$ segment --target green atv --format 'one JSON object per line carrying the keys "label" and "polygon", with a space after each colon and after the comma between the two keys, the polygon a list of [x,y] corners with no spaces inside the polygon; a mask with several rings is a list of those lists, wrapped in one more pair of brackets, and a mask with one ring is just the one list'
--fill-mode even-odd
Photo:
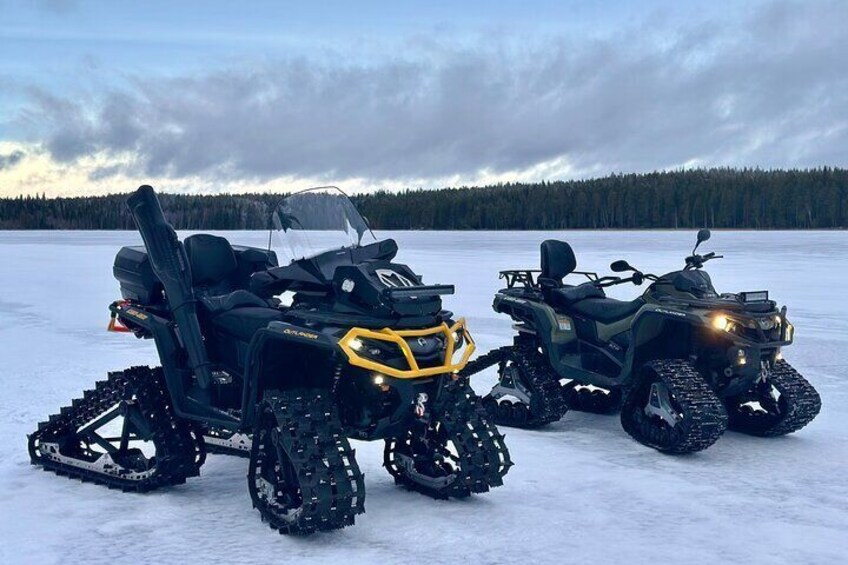
{"label": "green atv", "polygon": [[[468,365],[466,374],[497,364],[500,380],[483,400],[499,426],[537,427],[560,419],[569,408],[598,413],[620,411],[622,427],[636,440],[659,451],[678,454],[702,450],[713,444],[727,428],[755,436],[777,436],[795,432],[813,420],[820,410],[820,397],[814,388],[782,358],[781,348],[793,342],[794,329],[786,316],[786,307],[778,308],[765,291],[718,294],[703,266],[708,261],[722,257],[714,253],[696,254],[697,248],[711,236],[709,230],[700,230],[696,244],[683,269],[660,276],[644,273],[621,261],[612,262],[611,270],[628,276],[603,276],[578,270],[572,247],[563,241],[548,240],[541,244],[541,270],[512,270],[500,272],[508,287],[498,292],[492,307],[516,320],[514,344],[491,352]],[[625,283],[639,284],[651,282],[644,294],[631,302],[606,298],[604,288]],[[563,278],[578,274],[588,279],[580,285],[564,284]]]}

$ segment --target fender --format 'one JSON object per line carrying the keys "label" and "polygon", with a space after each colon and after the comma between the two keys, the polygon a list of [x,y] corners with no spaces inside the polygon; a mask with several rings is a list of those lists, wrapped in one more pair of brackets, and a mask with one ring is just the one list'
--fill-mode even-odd
{"label": "fender", "polygon": [[542,302],[498,293],[493,303],[493,308],[496,312],[505,313],[517,321],[529,322],[534,325],[544,343],[567,343],[577,339],[577,335],[572,322],[568,324],[568,329],[560,323],[560,318],[571,320],[571,316],[559,316],[553,308]]}
{"label": "fender", "polygon": [[[242,399],[242,427],[252,426],[256,406],[266,388],[285,389],[295,387],[311,388],[316,387],[330,388],[333,377],[334,368],[341,359],[336,340],[325,334],[277,320],[255,333],[248,348]],[[278,364],[285,364],[288,370],[286,376],[281,372],[268,373]],[[301,371],[297,371],[298,365],[302,365]],[[309,372],[303,371],[308,366]]]}
{"label": "fender", "polygon": [[[493,304],[495,311],[509,314],[513,319],[532,323],[541,342],[551,365],[558,374],[564,378],[580,380],[595,379],[609,379],[604,381],[606,386],[613,387],[618,384],[615,380],[595,374],[562,362],[557,347],[577,340],[576,328],[573,317],[558,314],[554,309],[543,302],[535,301],[498,293]],[[564,320],[568,320],[568,327],[563,324]]]}
{"label": "fender", "polygon": [[628,384],[632,381],[634,369],[641,365],[642,361],[651,356],[648,352],[655,339],[670,326],[703,327],[705,323],[703,317],[693,313],[671,307],[667,305],[660,305],[653,303],[648,303],[640,309],[634,318],[631,328],[632,335],[631,344],[626,356],[625,363],[622,368],[621,379],[624,384]]}

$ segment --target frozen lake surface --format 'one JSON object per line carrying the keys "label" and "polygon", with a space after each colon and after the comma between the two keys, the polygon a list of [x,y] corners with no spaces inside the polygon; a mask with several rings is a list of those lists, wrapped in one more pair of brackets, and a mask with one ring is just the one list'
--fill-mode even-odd
{"label": "frozen lake surface", "polygon": [[[784,354],[821,392],[824,407],[818,419],[797,435],[766,440],[729,433],[709,450],[689,457],[667,457],[629,440],[615,417],[570,413],[561,421],[537,432],[504,429],[515,464],[502,488],[464,501],[437,501],[397,488],[381,466],[382,443],[356,443],[358,460],[366,475],[367,510],[354,527],[301,540],[277,535],[261,523],[246,490],[247,461],[211,455],[200,476],[184,485],[144,495],[125,494],[44,473],[29,465],[25,437],[39,422],[111,371],[132,365],[157,363],[153,342],[105,332],[109,303],[120,296],[110,268],[119,246],[141,242],[130,232],[0,232],[0,536],[0,563],[130,562],[231,563],[309,562],[320,563],[673,563],[845,563],[848,552],[848,360],[848,300],[844,295],[848,273],[848,232],[716,232],[704,247],[727,257],[708,266],[719,291],[770,289],[772,297],[787,305],[798,339]],[[510,321],[490,310],[500,268],[538,266],[538,243],[557,235],[573,243],[581,269],[607,272],[610,261],[622,258],[649,272],[664,272],[680,266],[694,239],[693,232],[383,232],[401,245],[399,257],[432,283],[456,283],[457,295],[446,299],[446,307],[467,318],[482,352],[511,342]],[[265,233],[229,233],[232,242],[263,245]],[[495,381],[491,372],[474,377],[474,388],[484,394]],[[635,297],[637,287],[616,288],[616,297]]]}

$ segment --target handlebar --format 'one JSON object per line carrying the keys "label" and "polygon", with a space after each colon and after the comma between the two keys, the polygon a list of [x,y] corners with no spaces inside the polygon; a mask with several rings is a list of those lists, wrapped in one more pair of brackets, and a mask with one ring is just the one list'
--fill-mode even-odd
{"label": "handlebar", "polygon": [[704,263],[710,260],[715,259],[719,259],[725,257],[722,255],[718,255],[717,256],[715,252],[711,252],[704,255],[699,255],[695,254],[690,256],[685,259],[686,267],[685,265],[685,270],[697,269],[702,267]]}
{"label": "handlebar", "polygon": [[591,281],[593,285],[600,287],[606,287],[615,285],[620,284],[625,281],[621,277],[611,276],[605,276],[597,279],[593,281]]}
{"label": "handlebar", "polygon": [[652,274],[635,271],[630,277],[624,278],[613,276],[606,276],[591,282],[596,286],[603,288],[626,283],[632,283],[639,286],[646,280],[657,281],[658,277]]}

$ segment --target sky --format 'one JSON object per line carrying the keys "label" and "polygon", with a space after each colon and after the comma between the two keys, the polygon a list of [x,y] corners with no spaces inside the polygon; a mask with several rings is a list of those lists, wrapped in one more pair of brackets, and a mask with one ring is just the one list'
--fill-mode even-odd
{"label": "sky", "polygon": [[164,2],[113,3],[76,0],[0,1],[0,197],[23,194],[86,195],[126,192],[146,182],[168,192],[200,193],[290,190],[333,183],[352,192],[594,177],[619,173],[717,166],[779,168],[848,165],[848,2],[840,0],[584,1],[277,2]]}

